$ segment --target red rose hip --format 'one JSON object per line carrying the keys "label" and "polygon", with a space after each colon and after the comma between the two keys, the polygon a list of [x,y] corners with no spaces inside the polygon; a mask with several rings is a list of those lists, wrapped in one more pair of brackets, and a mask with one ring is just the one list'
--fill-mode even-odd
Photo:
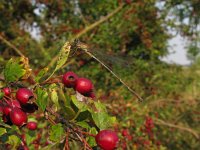
{"label": "red rose hip", "polygon": [[9,106],[4,106],[3,109],[3,114],[7,116],[9,115],[12,110],[13,109]]}
{"label": "red rose hip", "polygon": [[19,102],[24,105],[25,104],[30,100],[28,99],[32,99],[30,98],[34,97],[33,92],[30,90],[26,88],[22,88],[18,89],[18,90],[16,94],[16,97]]}
{"label": "red rose hip", "polygon": [[30,122],[28,122],[26,126],[29,130],[36,130],[37,128],[37,123],[32,121]]}
{"label": "red rose hip", "polygon": [[10,116],[11,122],[17,126],[21,126],[25,124],[27,121],[27,114],[22,111],[21,109],[17,108],[12,108],[14,109],[10,112]]}
{"label": "red rose hip", "polygon": [[4,89],[2,90],[6,96],[10,96],[11,92],[11,89],[8,87],[4,87],[6,88],[2,88]]}
{"label": "red rose hip", "polygon": [[21,106],[19,102],[20,101],[14,100],[10,100],[9,102],[8,100],[8,105],[13,108],[15,108],[13,107],[21,108]]}
{"label": "red rose hip", "polygon": [[76,86],[75,90],[84,95],[87,95],[92,92],[93,88],[93,84],[92,83],[89,79],[85,78],[78,78],[77,83],[76,81]]}
{"label": "red rose hip", "polygon": [[63,75],[62,81],[64,85],[68,88],[74,88],[77,80],[78,78],[78,76],[73,72],[70,71],[68,72]]}
{"label": "red rose hip", "polygon": [[114,150],[117,145],[119,139],[116,133],[117,132],[115,132],[111,130],[104,130],[100,131],[96,136],[95,139],[98,146],[104,150]]}

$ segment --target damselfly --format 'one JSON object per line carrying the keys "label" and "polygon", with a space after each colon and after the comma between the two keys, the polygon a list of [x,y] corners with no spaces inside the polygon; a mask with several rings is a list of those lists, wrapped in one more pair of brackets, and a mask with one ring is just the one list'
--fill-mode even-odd
{"label": "damselfly", "polygon": [[75,49],[81,50],[83,51],[91,57],[95,59],[97,61],[104,67],[114,76],[128,89],[131,93],[137,97],[139,101],[143,101],[142,97],[138,96],[140,95],[138,94],[131,88],[130,89],[130,85],[129,87],[126,82],[119,77],[112,69],[101,60],[100,61],[99,57],[92,53],[89,49],[87,45],[83,43],[78,40],[75,40],[72,44],[72,49],[73,49],[77,50]]}

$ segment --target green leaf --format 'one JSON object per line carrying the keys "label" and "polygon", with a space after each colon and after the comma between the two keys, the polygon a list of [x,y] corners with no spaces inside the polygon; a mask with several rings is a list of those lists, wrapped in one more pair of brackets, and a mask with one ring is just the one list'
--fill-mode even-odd
{"label": "green leaf", "polygon": [[69,42],[66,42],[62,48],[59,54],[58,60],[56,66],[55,71],[56,71],[62,67],[66,62],[68,58],[70,51],[71,46]]}
{"label": "green leaf", "polygon": [[6,129],[4,128],[0,128],[0,136],[1,136],[6,133],[7,133]]}
{"label": "green leaf", "polygon": [[23,67],[24,66],[20,65],[19,60],[15,60],[11,58],[7,63],[4,70],[4,75],[5,79],[7,82],[11,82],[19,80],[19,78],[23,76],[26,72],[25,68],[24,70]]}
{"label": "green leaf", "polygon": [[[90,136],[87,138],[87,140],[88,144],[92,147],[96,146],[97,145],[94,137]],[[97,135],[96,134],[98,133],[96,129],[97,128],[92,127],[89,132],[91,134]]]}
{"label": "green leaf", "polygon": [[63,112],[62,110],[63,113],[64,111],[64,116],[66,119],[70,120],[74,118],[76,114],[72,108],[67,106],[66,106],[62,107]]}
{"label": "green leaf", "polygon": [[34,131],[30,131],[26,132],[25,136],[27,145],[29,145],[36,139],[36,135]]}
{"label": "green leaf", "polygon": [[11,128],[11,126],[7,124],[4,123],[2,119],[2,117],[0,117],[0,126],[6,127],[7,128]]}
{"label": "green leaf", "polygon": [[4,92],[0,92],[0,99],[2,99],[4,95]]}
{"label": "green leaf", "polygon": [[39,82],[40,79],[47,73],[48,69],[46,66],[45,68],[44,68],[41,70],[40,71],[36,77],[35,76],[35,81],[38,82]]}
{"label": "green leaf", "polygon": [[89,110],[89,107],[83,102],[78,101],[75,96],[71,96],[72,101],[73,103],[80,111],[81,112],[88,110]]}
{"label": "green leaf", "polygon": [[106,106],[103,104],[99,102],[94,102],[95,106],[99,113],[100,112],[107,112]]}
{"label": "green leaf", "polygon": [[36,102],[40,109],[41,107],[42,111],[45,111],[47,104],[48,97],[48,93],[40,88],[37,88],[36,92],[37,96]]}
{"label": "green leaf", "polygon": [[54,125],[52,126],[50,130],[50,137],[49,137],[51,141],[56,142],[62,141],[61,140],[62,138],[65,134],[65,132],[62,126],[62,124],[58,123],[60,124]]}
{"label": "green leaf", "polygon": [[20,138],[18,136],[14,135],[11,135],[8,137],[8,141],[6,143],[10,144],[12,147],[12,149],[16,149],[16,148],[20,142]]}
{"label": "green leaf", "polygon": [[86,129],[89,129],[90,127],[87,122],[83,121],[79,122],[76,123],[76,124]]}
{"label": "green leaf", "polygon": [[59,104],[58,99],[58,95],[55,89],[52,89],[51,92],[50,96],[52,101],[53,101],[53,102],[58,108]]}
{"label": "green leaf", "polygon": [[114,117],[109,116],[106,112],[100,112],[102,113],[96,112],[94,113],[92,113],[92,117],[96,125],[100,130],[109,128],[110,127],[116,122],[116,118]]}
{"label": "green leaf", "polygon": [[92,120],[91,113],[91,112],[87,110],[88,111],[79,112],[75,115],[77,116],[72,120],[75,120],[79,122],[86,120]]}
{"label": "green leaf", "polygon": [[53,74],[65,64],[68,58],[70,52],[71,46],[69,42],[66,42],[60,51],[59,54],[56,66],[54,70],[51,74],[46,80],[48,80],[51,76],[52,78]]}

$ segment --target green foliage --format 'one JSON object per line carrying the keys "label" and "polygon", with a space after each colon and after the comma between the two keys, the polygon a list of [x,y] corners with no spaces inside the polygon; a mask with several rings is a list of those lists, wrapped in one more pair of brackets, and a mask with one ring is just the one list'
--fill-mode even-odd
{"label": "green foliage", "polygon": [[103,112],[99,113],[100,112],[94,112],[96,113],[92,113],[92,117],[95,123],[100,130],[106,129],[110,127],[116,122],[116,118],[114,117],[110,117],[107,113]]}
{"label": "green foliage", "polygon": [[2,92],[0,92],[0,99],[2,99],[4,95],[4,93]]}
{"label": "green foliage", "polygon": [[20,138],[18,136],[14,135],[10,135],[8,138],[8,140],[9,141],[5,142],[13,146],[11,147],[14,149],[16,149],[18,145],[20,142]]}
{"label": "green foliage", "polygon": [[64,130],[62,126],[62,124],[59,124],[51,126],[50,133],[50,140],[54,142],[59,142],[65,134]]}
{"label": "green foliage", "polygon": [[46,72],[47,74],[48,68],[45,68],[41,70],[40,71],[36,77],[35,76],[35,81],[38,82],[39,82],[40,79],[44,76],[45,76]]}
{"label": "green foliage", "polygon": [[[93,147],[97,145],[95,141],[95,138],[91,136],[90,137],[89,136],[87,140],[88,142],[91,146],[92,147]],[[92,127],[89,131],[90,134],[92,134],[96,135],[98,133],[96,129],[97,128]]]}
{"label": "green foliage", "polygon": [[30,146],[32,142],[36,139],[36,133],[33,131],[28,131],[25,135],[27,145]]}
{"label": "green foliage", "polygon": [[20,76],[21,77],[26,73],[22,65],[19,64],[20,60],[19,59],[15,59],[15,61],[12,57],[7,63],[4,70],[4,75],[5,79],[7,82],[11,82],[19,80]]}
{"label": "green foliage", "polygon": [[0,136],[1,136],[6,133],[7,133],[6,129],[4,128],[0,128]]}
{"label": "green foliage", "polygon": [[36,91],[37,97],[36,102],[39,107],[42,111],[45,111],[48,101],[48,93],[43,89],[39,88],[38,87]]}

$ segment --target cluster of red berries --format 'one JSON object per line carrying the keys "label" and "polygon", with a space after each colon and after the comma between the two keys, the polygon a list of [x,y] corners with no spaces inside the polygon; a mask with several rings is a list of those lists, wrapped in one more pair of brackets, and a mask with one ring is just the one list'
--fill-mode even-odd
{"label": "cluster of red berries", "polygon": [[150,135],[151,135],[153,131],[152,130],[154,127],[154,123],[152,118],[150,117],[146,117],[145,124],[145,131]]}
{"label": "cluster of red berries", "polygon": [[32,113],[39,108],[37,106],[35,103],[29,103],[29,100],[34,97],[34,95],[32,91],[26,88],[19,88],[16,93],[15,96],[13,94],[10,87],[6,87],[1,90],[4,94],[4,95],[1,101],[0,102],[0,113],[2,113],[2,118],[5,124],[14,125],[21,127],[25,125],[28,129],[33,130],[37,129],[37,123],[32,121],[27,123],[28,117],[28,113]]}
{"label": "cluster of red berries", "polygon": [[[4,94],[4,95],[1,102],[0,100],[0,113],[2,113],[2,116],[4,123],[11,125],[15,125],[19,127],[26,126],[29,130],[33,130],[37,129],[37,123],[35,122],[29,122],[27,123],[28,118],[28,114],[31,113],[36,112],[34,111],[38,109],[38,106],[31,100],[34,99],[34,95],[32,91],[27,88],[20,88],[14,93],[11,92],[11,88],[7,87],[6,87],[1,90]],[[94,88],[93,84],[89,79],[85,78],[79,77],[73,72],[69,71],[63,75],[62,80],[63,84],[68,88],[72,88],[77,92],[87,97],[94,98],[95,98],[94,92]],[[116,147],[118,143],[119,139],[115,131],[109,130],[101,130],[95,137],[96,142],[98,146],[104,150],[114,150]],[[24,146],[21,147],[25,148]]]}
{"label": "cluster of red berries", "polygon": [[78,75],[71,71],[70,71],[66,73],[65,73],[62,78],[62,81],[65,86],[65,87],[69,88],[73,88],[74,90],[87,97],[89,97],[93,99],[95,98],[94,90],[94,86],[91,80],[87,79],[88,78],[78,77]]}
{"label": "cluster of red berries", "polygon": [[[73,88],[74,90],[87,97],[94,98],[95,98],[94,89],[93,83],[88,79],[87,78],[79,77],[78,76],[78,75],[73,72],[69,71],[63,75],[62,81],[65,86],[65,87],[69,88]],[[114,150],[116,147],[119,140],[118,136],[117,136],[116,132],[115,132],[111,130],[101,130],[95,137],[96,142],[98,146],[104,150]]]}

